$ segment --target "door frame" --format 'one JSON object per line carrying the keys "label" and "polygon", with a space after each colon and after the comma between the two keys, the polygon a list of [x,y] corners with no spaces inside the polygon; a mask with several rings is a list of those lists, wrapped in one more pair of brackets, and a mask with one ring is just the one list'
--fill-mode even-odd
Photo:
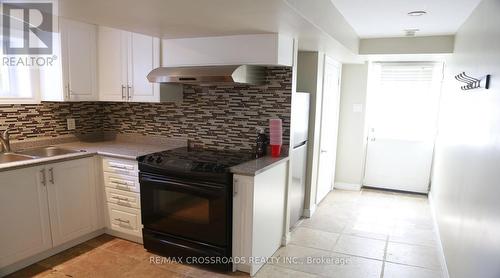
{"label": "door frame", "polygon": [[[365,115],[364,127],[363,128],[364,144],[362,170],[361,189],[365,186],[366,166],[368,150],[368,145],[370,138],[370,122],[367,115],[370,115],[371,104],[373,97],[373,86],[374,80],[372,72],[373,72],[373,64],[379,62],[427,62],[439,64],[441,73],[437,102],[438,109],[436,117],[436,132],[433,141],[432,156],[431,160],[429,181],[427,193],[412,192],[419,194],[427,194],[431,192],[432,178],[432,174],[434,169],[435,155],[435,146],[439,130],[438,127],[441,111],[441,106],[443,94],[443,84],[445,75],[444,74],[446,62],[447,61],[438,59],[436,60],[426,60],[394,61],[392,60],[388,61],[384,60],[368,61],[368,70],[366,94]],[[397,191],[399,190],[387,188],[386,190],[393,190]],[[380,188],[378,189],[384,190],[384,188]]]}

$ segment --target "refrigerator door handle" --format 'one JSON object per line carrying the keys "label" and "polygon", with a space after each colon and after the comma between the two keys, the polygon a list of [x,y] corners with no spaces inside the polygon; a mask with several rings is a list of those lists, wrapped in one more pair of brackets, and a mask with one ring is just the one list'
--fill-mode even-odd
{"label": "refrigerator door handle", "polygon": [[293,146],[295,147],[292,149],[296,149],[299,148],[303,146],[308,142],[306,141],[304,141],[300,143]]}

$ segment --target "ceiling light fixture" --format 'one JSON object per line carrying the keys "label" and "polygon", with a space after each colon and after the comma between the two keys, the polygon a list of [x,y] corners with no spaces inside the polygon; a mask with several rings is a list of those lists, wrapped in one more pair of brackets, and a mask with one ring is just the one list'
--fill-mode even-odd
{"label": "ceiling light fixture", "polygon": [[414,11],[408,12],[408,16],[422,16],[427,14],[427,12],[426,11],[418,10],[419,11]]}

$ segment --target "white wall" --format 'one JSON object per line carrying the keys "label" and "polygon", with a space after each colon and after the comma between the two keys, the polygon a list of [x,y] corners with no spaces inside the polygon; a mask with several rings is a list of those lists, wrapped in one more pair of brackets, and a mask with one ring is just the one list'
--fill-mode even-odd
{"label": "white wall", "polygon": [[[342,72],[340,110],[339,133],[338,138],[335,183],[335,188],[354,189],[359,189],[362,185],[366,143],[365,137],[365,124],[367,88],[368,64],[344,64]],[[354,111],[355,107],[357,109],[361,108],[361,111]]]}
{"label": "white wall", "polygon": [[430,36],[426,37],[410,37],[386,38],[360,39],[359,54],[363,55],[378,54],[389,54],[393,55],[400,54],[434,54],[453,53],[454,45],[454,36]]}
{"label": "white wall", "polygon": [[[346,21],[344,17],[337,9],[331,0],[317,0],[313,1],[293,0],[286,0],[286,2],[296,10],[300,14],[314,25],[334,38],[353,53],[358,53],[359,43],[359,38],[352,26]],[[334,55],[334,53],[328,53],[331,57],[340,58]]]}
{"label": "white wall", "polygon": [[[484,278],[500,278],[500,191],[500,15],[500,0],[483,0],[460,29],[455,39],[455,53],[446,68],[446,78],[443,91],[439,133],[437,141],[431,191],[432,203],[435,209],[450,277],[457,278],[479,277]],[[491,90],[462,91],[458,88],[461,84],[452,77],[463,71],[472,76],[492,75]]]}

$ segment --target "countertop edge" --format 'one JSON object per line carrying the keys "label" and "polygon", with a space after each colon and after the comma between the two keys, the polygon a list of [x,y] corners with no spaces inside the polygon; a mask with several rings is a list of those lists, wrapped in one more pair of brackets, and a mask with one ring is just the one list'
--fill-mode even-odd
{"label": "countertop edge", "polygon": [[[135,160],[141,155],[132,156],[127,154],[116,153],[106,150],[93,149],[85,146],[72,146],[64,143],[62,144],[56,144],[53,146],[62,146],[60,147],[76,150],[80,152],[50,157],[45,157],[13,162],[5,163],[0,164],[0,172],[41,165],[60,162],[99,155],[102,156],[118,158],[118,159]],[[289,160],[289,156],[276,157],[266,156],[261,158],[248,161],[230,168],[230,172],[236,175],[255,176]],[[173,148],[165,146],[165,150]]]}
{"label": "countertop edge", "polygon": [[0,164],[0,172],[2,172],[19,169],[47,164],[57,163],[60,162],[90,157],[97,155],[97,152],[77,152],[79,153],[74,153],[49,157],[36,158],[32,159],[13,162],[5,163]]}
{"label": "countertop edge", "polygon": [[[231,173],[236,175],[251,176],[255,176],[289,160],[289,156],[285,156],[277,158],[268,156],[253,160],[234,166],[230,168]],[[263,165],[259,165],[260,162]]]}
{"label": "countertop edge", "polygon": [[30,167],[66,161],[95,156],[97,155],[102,156],[130,160],[136,161],[137,157],[127,156],[128,155],[115,154],[107,152],[93,151],[80,151],[82,152],[68,154],[49,157],[37,158],[26,160],[6,163],[0,164],[0,172],[8,171],[13,170]]}
{"label": "countertop edge", "polygon": [[[53,144],[49,145],[73,150],[78,151],[79,152],[67,154],[54,156],[50,157],[39,157],[31,159],[19,161],[3,163],[0,164],[0,172],[2,172],[19,169],[60,162],[95,156],[97,155],[102,156],[136,161],[137,157],[145,154],[139,154],[135,156],[128,155],[126,154],[116,153],[106,150],[100,150],[94,146],[90,148],[86,146],[70,146],[73,144],[79,144],[74,142],[69,143]],[[164,149],[167,150],[171,148],[166,146],[165,145]],[[158,146],[159,149],[163,149],[163,147],[164,146]],[[157,150],[152,150],[153,153]]]}

